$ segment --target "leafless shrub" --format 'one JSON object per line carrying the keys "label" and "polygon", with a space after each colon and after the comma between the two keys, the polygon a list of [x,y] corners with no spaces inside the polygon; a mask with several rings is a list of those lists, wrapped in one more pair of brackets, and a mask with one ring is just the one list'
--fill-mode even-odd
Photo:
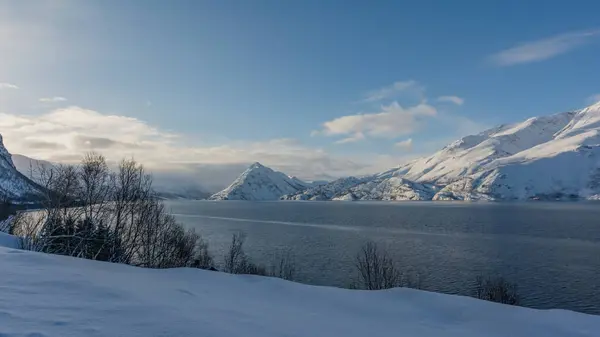
{"label": "leafless shrub", "polygon": [[243,263],[246,258],[243,250],[243,246],[245,239],[245,233],[234,233],[232,236],[232,240],[226,254],[224,258],[224,271],[228,273],[236,274],[240,272],[240,267]]}
{"label": "leafless shrub", "polygon": [[287,250],[277,255],[275,263],[271,267],[268,273],[269,276],[275,277],[287,280],[295,280],[296,270],[296,263],[291,251]]}
{"label": "leafless shrub", "polygon": [[360,289],[373,290],[387,289],[396,287],[400,287],[404,285],[402,272],[396,266],[393,260],[385,250],[380,250],[376,244],[372,242],[367,242],[362,248],[356,259],[356,267],[358,271],[358,279],[354,288]]}
{"label": "leafless shrub", "polygon": [[500,303],[511,305],[519,305],[520,301],[517,285],[508,281],[501,277],[493,278],[489,277],[485,278],[479,275],[476,279],[476,284],[475,297],[483,300]]}
{"label": "leafless shrub", "polygon": [[121,161],[115,173],[110,171],[103,156],[91,153],[84,157],[81,164],[77,166],[60,165],[56,166],[41,166],[37,168],[38,185],[42,186],[41,208],[38,212],[21,213],[14,223],[18,235],[24,238],[22,243],[24,248],[38,251],[127,264],[152,268],[162,268],[195,266],[199,259],[204,267],[211,260],[208,252],[201,244],[200,236],[193,232],[184,230],[167,211],[152,189],[152,178],[145,172],[143,166],[132,159]]}
{"label": "leafless shrub", "polygon": [[192,266],[196,268],[205,269],[210,269],[214,270],[214,259],[208,249],[208,243],[201,238],[200,237],[197,241],[196,253],[194,261]]}
{"label": "leafless shrub", "polygon": [[224,259],[224,271],[233,274],[246,274],[261,275],[265,276],[268,275],[266,268],[261,265],[254,264],[244,251],[243,246],[245,242],[246,236],[244,233],[236,233],[232,235],[232,240]]}

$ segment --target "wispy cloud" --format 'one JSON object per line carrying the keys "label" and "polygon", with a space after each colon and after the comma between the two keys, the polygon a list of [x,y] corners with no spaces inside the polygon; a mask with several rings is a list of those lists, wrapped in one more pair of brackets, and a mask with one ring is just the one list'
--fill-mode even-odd
{"label": "wispy cloud", "polygon": [[404,91],[411,90],[422,90],[422,89],[415,80],[409,80],[407,81],[399,81],[392,84],[388,86],[367,92],[363,101],[366,102],[375,102],[394,97],[400,93]]}
{"label": "wispy cloud", "polygon": [[432,106],[425,103],[421,103],[415,106],[404,108],[398,102],[394,102],[389,105],[382,106],[380,111],[375,113],[358,114],[343,116],[326,122],[322,124],[322,129],[312,134],[318,133],[330,136],[341,135],[352,135],[351,139],[342,140],[342,142],[348,142],[357,138],[357,135],[365,136],[393,138],[399,136],[413,133],[419,126],[421,119],[431,117],[437,115],[437,110]]}
{"label": "wispy cloud", "polygon": [[412,138],[410,138],[403,141],[398,142],[394,144],[395,147],[401,149],[405,151],[411,151],[413,146],[413,142]]}
{"label": "wispy cloud", "polygon": [[56,96],[54,97],[50,97],[40,98],[39,101],[41,102],[48,103],[63,102],[68,100],[64,97]]}
{"label": "wispy cloud", "polygon": [[365,137],[363,133],[359,132],[347,138],[344,138],[335,142],[335,144],[341,144],[354,143],[362,140],[366,138]]}
{"label": "wispy cloud", "polygon": [[0,83],[0,89],[18,89],[20,88],[16,85],[11,83],[9,83],[3,82],[5,83]]}
{"label": "wispy cloud", "polygon": [[493,64],[499,66],[508,66],[545,60],[565,53],[592,42],[600,36],[600,29],[593,30],[570,32],[534,41],[526,42],[505,50],[499,52],[489,57],[489,61]]}
{"label": "wispy cloud", "polygon": [[460,97],[456,96],[441,96],[437,98],[437,101],[442,102],[448,102],[453,103],[457,105],[463,105],[464,103],[464,99]]}

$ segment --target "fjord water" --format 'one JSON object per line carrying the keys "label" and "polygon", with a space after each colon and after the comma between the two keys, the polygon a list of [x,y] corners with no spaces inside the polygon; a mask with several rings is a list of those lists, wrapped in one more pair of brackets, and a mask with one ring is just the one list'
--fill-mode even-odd
{"label": "fjord water", "polygon": [[356,276],[354,265],[355,257],[362,245],[369,240],[374,241],[386,248],[398,263],[413,276],[418,274],[422,289],[447,293],[467,295],[472,294],[477,275],[501,276],[518,284],[522,305],[537,308],[562,308],[600,315],[600,203],[461,203],[441,202],[252,202],[168,201],[167,205],[183,225],[197,229],[210,244],[218,262],[222,261],[223,251],[228,246],[232,233],[243,231],[247,234],[246,251],[256,262],[268,264],[275,261],[276,257],[287,249],[292,251],[296,261],[298,281],[318,285],[348,286]]}

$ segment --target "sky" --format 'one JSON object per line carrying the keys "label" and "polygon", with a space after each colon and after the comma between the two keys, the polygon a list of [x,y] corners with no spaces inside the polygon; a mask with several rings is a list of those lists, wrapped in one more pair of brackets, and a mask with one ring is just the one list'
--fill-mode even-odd
{"label": "sky", "polygon": [[324,179],[383,171],[419,156],[429,155],[454,140],[499,124],[515,122],[531,117],[581,108],[600,100],[600,26],[598,1],[441,1],[376,1],[308,0],[304,1],[90,0],[0,0],[0,131],[10,152],[58,162],[73,162],[90,149],[105,154],[110,161],[132,156],[153,170],[192,172],[200,167],[248,164],[255,161],[305,179]]}

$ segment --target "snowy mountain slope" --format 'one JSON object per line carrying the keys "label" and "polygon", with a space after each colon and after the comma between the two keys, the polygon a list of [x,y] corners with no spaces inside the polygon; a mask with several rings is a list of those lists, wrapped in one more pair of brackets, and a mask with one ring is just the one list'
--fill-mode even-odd
{"label": "snowy mountain slope", "polygon": [[350,188],[369,179],[352,177],[338,179],[326,184],[320,185],[297,192],[297,193],[285,195],[280,198],[283,200],[329,200]]}
{"label": "snowy mountain slope", "polygon": [[40,170],[49,169],[56,164],[47,161],[35,159],[23,155],[17,154],[11,154],[12,160],[15,167],[18,171],[27,177],[35,181],[38,181]]}
{"label": "snowy mountain slope", "polygon": [[258,163],[253,164],[247,169],[227,188],[211,196],[209,200],[277,200],[284,195],[291,194],[304,190],[312,186],[312,185],[294,177],[290,177],[280,172],[275,171]]}
{"label": "snowy mountain slope", "polygon": [[[463,297],[402,288],[379,291],[362,291],[305,285],[272,278],[248,275],[235,275],[189,268],[167,269],[146,269],[129,266],[19,250],[0,247],[0,267],[3,272],[0,283],[0,335],[8,337],[34,336],[41,337],[118,336],[139,337],[170,336],[323,337],[338,336],[353,337],[376,336],[472,337],[528,337],[533,336],[556,337],[587,337],[598,336],[600,317],[562,310],[539,310],[510,306]],[[10,236],[0,233],[0,243],[14,244]]]}
{"label": "snowy mountain slope", "polygon": [[[471,164],[465,171],[472,174],[456,175],[457,179],[445,187],[435,199],[477,199],[488,198],[500,200],[515,199],[563,199],[596,198],[600,193],[600,104],[595,104],[583,110],[551,116],[547,120],[546,130],[555,130],[558,125],[565,124],[560,130],[555,131],[549,140],[514,153],[495,158],[484,158]],[[569,119],[566,124],[562,118],[558,124],[551,117],[563,117],[567,115]]]}
{"label": "snowy mountain slope", "polygon": [[436,193],[436,187],[432,185],[417,183],[395,176],[379,178],[366,181],[352,187],[336,195],[332,200],[384,200],[388,201],[411,200],[431,200]]}
{"label": "snowy mountain slope", "polygon": [[36,198],[40,187],[24,175],[18,171],[13,162],[12,156],[3,145],[2,137],[0,134],[0,197],[10,199],[16,201],[31,201]]}
{"label": "snowy mountain slope", "polygon": [[478,134],[465,137],[452,143],[433,155],[413,162],[399,169],[405,178],[419,182],[426,182],[444,185],[466,176],[477,172],[493,161],[504,157],[508,157],[549,141],[553,140],[555,135],[569,124],[575,114],[574,111],[547,116],[531,118],[523,122],[496,127]]}

